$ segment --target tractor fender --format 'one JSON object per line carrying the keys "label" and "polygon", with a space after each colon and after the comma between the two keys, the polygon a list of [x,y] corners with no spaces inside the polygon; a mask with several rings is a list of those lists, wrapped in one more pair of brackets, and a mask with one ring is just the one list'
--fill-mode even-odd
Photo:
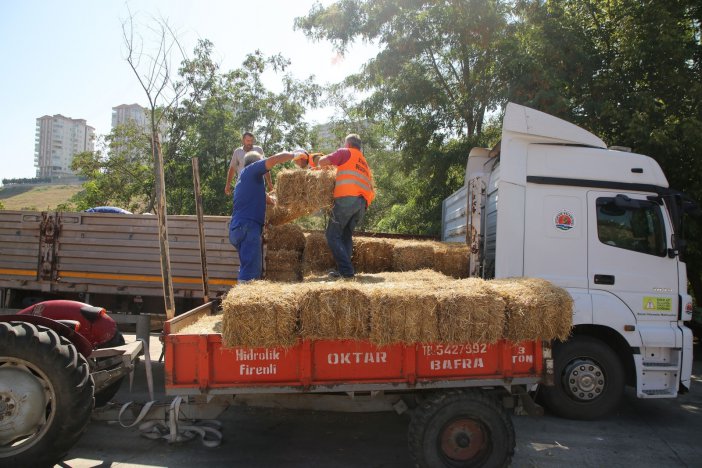
{"label": "tractor fender", "polygon": [[0,322],[13,322],[21,321],[37,325],[41,325],[50,329],[69,340],[84,357],[88,358],[92,353],[93,347],[87,339],[69,327],[55,320],[40,316],[39,315],[0,315]]}

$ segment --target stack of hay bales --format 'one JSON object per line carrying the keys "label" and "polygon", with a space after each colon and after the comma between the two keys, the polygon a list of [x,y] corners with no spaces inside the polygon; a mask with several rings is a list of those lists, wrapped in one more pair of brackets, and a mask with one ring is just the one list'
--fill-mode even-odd
{"label": "stack of hay bales", "polygon": [[377,345],[423,343],[493,343],[501,339],[508,339],[515,342],[530,339],[562,339],[569,333],[572,322],[572,302],[568,293],[543,280],[523,279],[490,282],[475,278],[455,280],[435,272],[426,270],[413,272],[358,275],[355,281],[310,281],[293,285],[265,282],[254,282],[232,288],[223,302],[223,342],[225,346],[291,346],[301,338],[316,339],[346,339],[367,340]]}
{"label": "stack of hay bales", "polygon": [[336,171],[332,169],[326,170],[304,170],[295,169],[291,170],[283,170],[278,174],[275,185],[277,204],[267,210],[267,222],[273,225],[281,225],[292,221],[300,217],[314,213],[322,209],[330,209],[333,203],[333,192],[335,184]]}
{"label": "stack of hay bales", "polygon": [[[468,276],[469,247],[464,244],[429,241],[396,239],[380,237],[372,237],[360,235],[353,238],[353,251],[352,262],[357,273],[406,272],[424,269],[432,269],[454,278],[464,278]],[[314,231],[305,235],[306,240],[303,258],[303,270],[305,275],[325,273],[336,267],[334,260],[323,232]]]}
{"label": "stack of hay bales", "polygon": [[267,227],[264,231],[264,238],[266,242],[265,269],[265,279],[272,281],[277,281],[290,282],[301,281],[303,276],[302,263],[302,257],[305,246],[305,237],[301,228],[294,224],[286,224],[279,226],[273,226]]}

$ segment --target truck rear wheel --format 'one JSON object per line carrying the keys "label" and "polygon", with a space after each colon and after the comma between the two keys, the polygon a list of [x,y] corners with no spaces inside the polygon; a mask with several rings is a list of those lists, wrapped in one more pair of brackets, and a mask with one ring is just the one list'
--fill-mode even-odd
{"label": "truck rear wheel", "polygon": [[0,465],[29,466],[49,466],[60,460],[77,441],[88,424],[93,407],[93,384],[87,360],[76,349],[74,345],[48,328],[23,322],[0,322]]}
{"label": "truck rear wheel", "polygon": [[515,449],[515,434],[511,419],[497,400],[479,391],[451,390],[435,394],[428,398],[415,410],[409,429],[409,446],[412,455],[418,467],[499,467],[509,465]]}
{"label": "truck rear wheel", "polygon": [[615,409],[622,397],[625,381],[624,371],[621,361],[611,348],[601,341],[591,337],[580,336],[571,339],[554,348],[554,366],[555,386],[541,386],[539,390],[540,398],[544,405],[556,415],[570,419],[591,420],[602,418]]}

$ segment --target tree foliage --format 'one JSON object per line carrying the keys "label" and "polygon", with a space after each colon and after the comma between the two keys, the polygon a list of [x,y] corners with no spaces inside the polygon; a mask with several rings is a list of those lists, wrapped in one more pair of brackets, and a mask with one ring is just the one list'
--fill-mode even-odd
{"label": "tree foliage", "polygon": [[[702,141],[699,137],[702,131],[702,49],[701,38],[702,4],[689,0],[673,0],[665,2],[643,2],[635,0],[584,1],[560,0],[556,1],[523,1],[518,4],[514,33],[519,40],[509,52],[512,58],[504,67],[510,82],[509,99],[571,120],[599,135],[608,143],[631,147],[633,151],[652,156],[662,167],[671,185],[702,202]],[[688,270],[698,298],[702,297],[702,245],[695,243],[689,247]],[[693,239],[698,239],[702,229],[699,220],[693,220],[690,226]]]}
{"label": "tree foliage", "polygon": [[115,127],[95,152],[83,152],[74,156],[70,169],[89,180],[83,184],[83,190],[73,200],[77,209],[82,210],[95,206],[116,205],[133,212],[150,211],[154,208],[154,187],[153,164],[151,152],[151,137],[144,129],[131,122]]}
{"label": "tree foliage", "polygon": [[502,62],[499,53],[508,37],[508,11],[506,2],[477,0],[447,1],[342,0],[327,7],[317,5],[304,17],[296,19],[296,26],[312,38],[330,40],[341,53],[356,40],[374,41],[381,49],[377,56],[364,65],[362,72],[345,80],[347,86],[366,93],[367,97],[347,111],[347,115],[357,113],[370,122],[381,122],[386,135],[384,149],[395,149],[379,157],[368,156],[381,194],[369,213],[369,227],[379,230],[437,235],[440,230],[442,200],[462,185],[467,157],[472,145],[487,146],[496,142],[495,132],[484,132],[490,111],[496,111],[504,100],[506,84],[499,72]]}
{"label": "tree foliage", "polygon": [[[170,116],[169,140],[164,144],[166,156],[167,191],[172,211],[176,213],[194,213],[194,201],[191,171],[191,157],[199,157],[204,210],[210,214],[229,214],[232,201],[223,195],[227,171],[233,149],[240,146],[241,136],[246,130],[256,134],[257,141],[269,154],[297,146],[310,146],[310,129],[304,118],[305,111],[316,106],[322,89],[311,79],[298,80],[285,71],[290,63],[280,55],[268,57],[257,51],[247,55],[240,68],[227,72],[220,71],[220,66],[212,59],[213,43],[203,40],[198,43],[192,59],[184,61],[180,70],[182,81],[192,89]],[[262,75],[269,72],[279,74],[282,88],[279,92],[270,90],[263,84]]]}
{"label": "tree foliage", "polygon": [[312,38],[330,40],[341,53],[356,39],[376,42],[382,48],[378,55],[367,63],[359,74],[349,78],[348,84],[374,92],[364,103],[368,112],[383,114],[398,124],[401,142],[416,132],[418,124],[426,128],[422,135],[425,142],[437,135],[472,136],[480,133],[487,112],[497,108],[503,95],[504,82],[497,73],[497,51],[505,36],[507,21],[507,10],[505,2],[480,0],[448,1],[343,0],[326,7],[317,4],[306,17],[296,19],[296,26]]}
{"label": "tree foliage", "polygon": [[[290,63],[281,56],[266,57],[260,52],[249,53],[239,68],[224,73],[213,59],[214,44],[207,40],[200,40],[196,46],[192,57],[184,60],[177,74],[176,89],[187,89],[188,93],[169,109],[157,109],[155,115],[159,117],[163,143],[165,185],[168,202],[167,209],[170,214],[191,214],[195,213],[192,174],[192,157],[198,157],[204,208],[206,214],[225,215],[231,213],[231,199],[224,195],[224,185],[232,151],[241,144],[241,134],[251,130],[268,154],[296,146],[310,146],[311,132],[304,118],[305,111],[317,105],[322,88],[311,79],[298,80],[285,71]],[[153,167],[149,134],[132,125],[113,129],[100,151],[79,154],[74,158],[73,169],[89,179],[77,203],[82,207],[113,203],[134,211],[151,211],[154,205],[153,176],[148,173]],[[263,84],[262,74],[277,73],[281,82],[281,91],[272,91]]]}

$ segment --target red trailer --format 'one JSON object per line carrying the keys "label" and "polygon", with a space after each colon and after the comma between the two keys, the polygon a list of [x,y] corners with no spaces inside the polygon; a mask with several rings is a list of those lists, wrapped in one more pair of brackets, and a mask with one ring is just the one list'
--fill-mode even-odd
{"label": "red trailer", "polygon": [[301,340],[293,347],[248,348],[242,347],[224,348],[220,333],[183,334],[184,329],[204,316],[216,314],[216,304],[209,303],[166,322],[164,330],[166,393],[174,396],[268,394],[326,394],[369,395],[378,398],[389,398],[412,409],[409,437],[410,450],[419,466],[501,466],[509,463],[515,448],[514,430],[507,409],[519,405],[528,411],[539,411],[525,391],[533,384],[547,382],[553,371],[550,347],[541,341],[451,344],[424,344],[377,346],[366,341],[346,340]]}

